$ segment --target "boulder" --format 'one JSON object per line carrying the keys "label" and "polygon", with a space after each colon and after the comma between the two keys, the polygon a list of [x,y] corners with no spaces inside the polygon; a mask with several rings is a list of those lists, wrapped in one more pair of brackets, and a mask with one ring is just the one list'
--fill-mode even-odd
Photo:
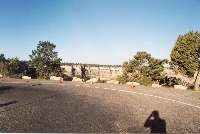
{"label": "boulder", "polygon": [[29,80],[32,78],[27,76],[22,76],[22,79]]}
{"label": "boulder", "polygon": [[62,80],[62,77],[51,76],[50,79],[51,80],[59,81]]}
{"label": "boulder", "polygon": [[134,82],[127,82],[126,84],[130,87],[128,88],[133,88],[140,85],[140,83]]}
{"label": "boulder", "polygon": [[75,77],[74,76],[72,81],[77,82],[83,82],[83,80],[79,78]]}
{"label": "boulder", "polygon": [[92,83],[97,83],[98,81],[98,79],[97,78],[93,78],[85,82],[87,83],[94,84]]}
{"label": "boulder", "polygon": [[176,89],[180,89],[185,90],[188,88],[186,86],[180,85],[174,85],[175,90]]}
{"label": "boulder", "polygon": [[106,83],[115,84],[119,84],[119,81],[115,80],[109,80],[111,81],[107,81]]}
{"label": "boulder", "polygon": [[140,84],[141,83],[133,82],[128,82],[125,84],[135,86],[139,86]]}
{"label": "boulder", "polygon": [[3,78],[3,76],[4,75],[0,74],[0,78]]}
{"label": "boulder", "polygon": [[152,84],[152,87],[158,88],[163,87],[161,85],[157,84]]}

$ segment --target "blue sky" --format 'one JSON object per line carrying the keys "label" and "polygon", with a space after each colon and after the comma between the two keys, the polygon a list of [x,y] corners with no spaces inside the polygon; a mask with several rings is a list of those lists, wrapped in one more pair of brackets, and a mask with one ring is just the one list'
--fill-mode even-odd
{"label": "blue sky", "polygon": [[131,59],[136,52],[142,50],[149,52],[155,57],[160,58],[169,58],[169,54],[175,43],[177,36],[191,30],[200,31],[200,0],[0,0],[0,53],[4,53],[8,57],[14,57],[16,56],[24,60],[28,60],[32,49],[34,49],[40,40],[48,40],[56,44],[59,55],[65,63],[66,62],[99,63],[100,64],[120,64],[124,61]]}

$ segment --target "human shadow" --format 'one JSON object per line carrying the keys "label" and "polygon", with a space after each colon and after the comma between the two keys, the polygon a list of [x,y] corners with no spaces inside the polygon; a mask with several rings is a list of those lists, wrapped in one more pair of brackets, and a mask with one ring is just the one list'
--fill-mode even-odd
{"label": "human shadow", "polygon": [[160,118],[159,113],[159,112],[155,110],[155,111],[152,112],[147,119],[144,124],[145,129],[146,128],[150,128],[150,132],[153,133],[166,133],[166,122],[165,120]]}

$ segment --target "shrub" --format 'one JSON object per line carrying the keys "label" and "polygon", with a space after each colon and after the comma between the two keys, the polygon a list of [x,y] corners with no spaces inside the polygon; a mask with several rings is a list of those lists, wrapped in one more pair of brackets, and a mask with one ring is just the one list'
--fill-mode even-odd
{"label": "shrub", "polygon": [[175,77],[164,77],[160,80],[160,84],[166,86],[171,87],[175,85],[182,85],[183,84],[182,80]]}
{"label": "shrub", "polygon": [[81,78],[81,75],[78,74],[74,77]]}
{"label": "shrub", "polygon": [[74,79],[72,77],[65,74],[63,74],[62,77],[64,81],[72,81]]}
{"label": "shrub", "polygon": [[151,78],[149,77],[143,76],[141,80],[135,82],[138,82],[143,85],[147,86],[152,84],[153,82]]}
{"label": "shrub", "polygon": [[13,74],[9,75],[10,78],[14,78],[21,79],[23,75],[24,74]]}
{"label": "shrub", "polygon": [[119,81],[119,83],[124,84],[129,81],[129,76],[126,74],[121,74],[123,75],[119,75],[117,78],[117,81]]}

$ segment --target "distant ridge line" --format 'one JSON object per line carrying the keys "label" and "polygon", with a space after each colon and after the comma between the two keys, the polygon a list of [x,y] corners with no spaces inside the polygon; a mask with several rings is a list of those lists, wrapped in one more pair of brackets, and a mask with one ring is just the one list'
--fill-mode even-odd
{"label": "distant ridge line", "polygon": [[116,65],[102,64],[90,64],[84,63],[86,64],[82,63],[62,63],[62,65],[82,65],[96,67],[104,67],[102,66],[107,67],[122,67],[122,65]]}

